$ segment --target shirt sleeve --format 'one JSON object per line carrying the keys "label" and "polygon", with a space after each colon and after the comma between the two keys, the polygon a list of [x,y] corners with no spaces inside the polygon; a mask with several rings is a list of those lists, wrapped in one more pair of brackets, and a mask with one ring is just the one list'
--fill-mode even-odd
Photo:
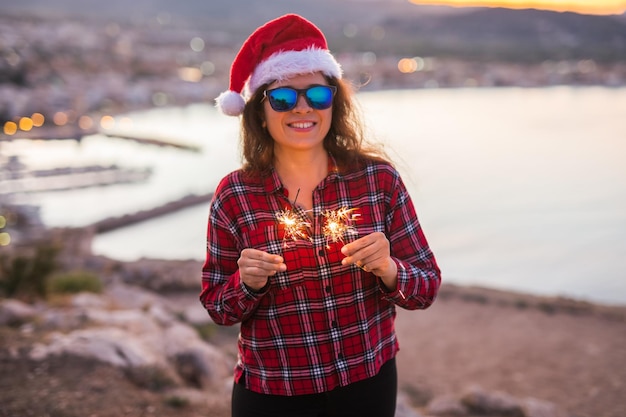
{"label": "shirt sleeve", "polygon": [[386,220],[387,234],[391,248],[391,256],[397,265],[398,275],[397,286],[394,291],[389,292],[381,281],[379,285],[384,297],[389,301],[403,308],[411,310],[428,308],[434,301],[438,292],[441,281],[441,273],[418,219],[413,203],[401,178],[398,174],[395,179],[395,185],[391,188]]}
{"label": "shirt sleeve", "polygon": [[251,291],[241,281],[237,263],[241,250],[236,223],[228,217],[224,208],[219,186],[211,204],[207,232],[207,239],[206,258],[202,268],[202,289],[200,295],[200,300],[214,322],[221,325],[232,325],[242,322],[253,314],[263,296],[267,292],[267,288],[260,292]]}

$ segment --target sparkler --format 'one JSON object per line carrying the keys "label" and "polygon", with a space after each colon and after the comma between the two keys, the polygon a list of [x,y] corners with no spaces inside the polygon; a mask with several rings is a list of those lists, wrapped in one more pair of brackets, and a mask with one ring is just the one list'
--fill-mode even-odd
{"label": "sparkler", "polygon": [[[276,212],[276,220],[284,227],[283,247],[287,249],[287,240],[290,239],[295,241],[299,238],[308,239],[307,228],[312,225],[307,221],[302,221],[301,217],[290,209],[286,208],[286,209]],[[293,204],[294,208],[300,191],[300,190],[299,188]]]}
{"label": "sparkler", "polygon": [[290,239],[294,241],[300,238],[304,239],[308,239],[307,228],[310,227],[310,223],[306,221],[302,221],[300,217],[290,209],[286,209],[278,212],[276,214],[277,221],[284,226],[283,246],[287,249],[287,240]]}
{"label": "sparkler", "polygon": [[334,243],[339,241],[343,242],[347,234],[356,235],[359,233],[353,223],[360,217],[360,213],[355,213],[356,209],[352,208],[343,207],[337,210],[332,210],[326,211],[323,215],[325,218],[325,223],[323,229],[323,233],[326,238],[327,246],[328,248],[330,240]]}

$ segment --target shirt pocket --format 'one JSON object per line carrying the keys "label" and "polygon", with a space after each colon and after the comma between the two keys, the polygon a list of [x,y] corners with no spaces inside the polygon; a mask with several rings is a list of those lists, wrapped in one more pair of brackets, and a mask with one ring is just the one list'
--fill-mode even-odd
{"label": "shirt pocket", "polygon": [[303,253],[312,252],[312,243],[306,239],[283,239],[277,225],[266,225],[244,233],[244,242],[248,247],[264,251],[273,254],[282,256],[285,264],[287,268],[285,272],[281,272],[269,277],[272,287],[278,290],[284,290],[294,288],[304,284],[304,275],[302,265]]}

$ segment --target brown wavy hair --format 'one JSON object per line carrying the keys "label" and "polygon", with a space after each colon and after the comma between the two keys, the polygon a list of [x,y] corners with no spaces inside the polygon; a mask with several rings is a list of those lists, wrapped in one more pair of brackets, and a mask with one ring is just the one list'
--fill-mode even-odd
{"label": "brown wavy hair", "polygon": [[[333,101],[331,127],[324,140],[324,147],[328,153],[334,157],[340,171],[355,169],[370,160],[390,162],[383,150],[364,141],[364,131],[361,114],[354,100],[354,91],[351,84],[341,79],[326,77],[328,84],[338,87]],[[243,171],[249,174],[264,175],[270,174],[274,161],[274,143],[273,139],[265,127],[263,103],[263,93],[270,83],[258,88],[247,102],[243,111],[241,135],[242,141]]]}

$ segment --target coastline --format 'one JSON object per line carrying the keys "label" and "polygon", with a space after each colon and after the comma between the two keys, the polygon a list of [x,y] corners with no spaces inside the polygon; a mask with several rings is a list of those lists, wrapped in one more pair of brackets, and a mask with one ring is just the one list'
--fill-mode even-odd
{"label": "coastline", "polygon": [[165,215],[190,207],[200,204],[209,202],[213,196],[212,192],[199,195],[193,194],[187,195],[177,200],[168,202],[156,207],[149,209],[127,214],[122,216],[105,218],[87,227],[93,228],[95,233],[103,233]]}

